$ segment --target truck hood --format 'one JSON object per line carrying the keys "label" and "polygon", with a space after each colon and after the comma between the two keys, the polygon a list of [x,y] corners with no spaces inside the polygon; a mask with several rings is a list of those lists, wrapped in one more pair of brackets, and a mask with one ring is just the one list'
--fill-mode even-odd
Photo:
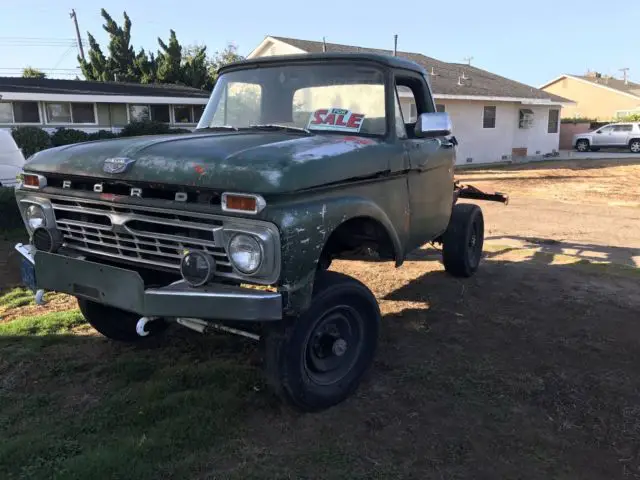
{"label": "truck hood", "polygon": [[[175,185],[266,194],[298,190],[351,178],[371,175],[388,167],[381,152],[377,152],[380,141],[368,138],[331,134],[310,136],[287,132],[241,131],[237,132],[207,132],[187,134],[135,137],[82,143],[44,150],[31,157],[24,166],[25,171],[71,177],[86,177],[134,182]],[[123,157],[133,162],[123,174],[108,174],[103,169],[105,159]]]}

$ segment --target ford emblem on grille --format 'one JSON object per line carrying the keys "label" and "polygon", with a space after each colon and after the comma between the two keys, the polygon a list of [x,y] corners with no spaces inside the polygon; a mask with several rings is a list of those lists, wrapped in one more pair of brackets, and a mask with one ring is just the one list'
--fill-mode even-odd
{"label": "ford emblem on grille", "polygon": [[115,157],[113,158],[108,158],[104,161],[103,166],[103,170],[105,173],[114,174],[124,173],[136,160],[125,157]]}

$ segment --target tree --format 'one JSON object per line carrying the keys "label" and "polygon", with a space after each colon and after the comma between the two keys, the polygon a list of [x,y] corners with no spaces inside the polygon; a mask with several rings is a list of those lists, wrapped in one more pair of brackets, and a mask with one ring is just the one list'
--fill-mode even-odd
{"label": "tree", "polygon": [[87,80],[108,81],[140,81],[141,75],[138,66],[137,57],[130,43],[131,33],[131,21],[126,12],[123,13],[124,21],[123,27],[119,26],[105,10],[101,8],[101,14],[105,21],[103,28],[109,35],[108,58],[104,54],[93,36],[88,32],[89,47],[90,46],[88,54],[89,60],[85,61],[78,57],[81,70]]}
{"label": "tree", "polygon": [[42,79],[46,78],[46,74],[43,72],[29,66],[25,68],[24,68],[22,73],[22,77],[25,78],[35,78]]}
{"label": "tree", "polygon": [[109,35],[109,42],[106,55],[93,36],[88,32],[89,47],[87,60],[78,57],[81,70],[87,80],[104,81],[127,81],[145,83],[181,84],[200,89],[211,90],[215,82],[218,68],[226,64],[244,58],[237,53],[237,47],[231,44],[221,51],[216,52],[210,59],[207,55],[207,47],[198,45],[184,48],[179,42],[175,31],[171,29],[168,41],[158,38],[159,49],[156,54],[140,49],[137,54],[130,43],[132,23],[126,12],[123,13],[124,21],[122,26],[115,22],[105,9],[101,9],[101,14],[105,21],[103,28]]}
{"label": "tree", "polygon": [[212,59],[210,59],[209,66],[209,75],[211,84],[211,88],[217,79],[217,72],[222,66],[245,59],[237,51],[237,46],[233,44],[228,44],[226,48],[221,51],[217,51]]}

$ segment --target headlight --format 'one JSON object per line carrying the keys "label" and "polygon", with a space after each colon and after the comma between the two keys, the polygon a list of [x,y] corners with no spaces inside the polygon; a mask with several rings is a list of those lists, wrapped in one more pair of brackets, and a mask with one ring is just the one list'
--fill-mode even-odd
{"label": "headlight", "polygon": [[197,287],[204,285],[210,281],[213,275],[215,268],[215,261],[208,255],[199,251],[193,251],[185,254],[181,261],[180,270],[183,279],[192,286]]}
{"label": "headlight", "polygon": [[247,274],[253,274],[258,270],[262,262],[262,250],[260,245],[256,239],[252,236],[244,234],[236,234],[231,240],[229,244],[228,254],[231,261],[235,268],[241,272]]}
{"label": "headlight", "polygon": [[28,225],[32,231],[38,228],[45,227],[46,225],[46,220],[45,215],[43,210],[40,206],[36,205],[30,205],[25,212]]}

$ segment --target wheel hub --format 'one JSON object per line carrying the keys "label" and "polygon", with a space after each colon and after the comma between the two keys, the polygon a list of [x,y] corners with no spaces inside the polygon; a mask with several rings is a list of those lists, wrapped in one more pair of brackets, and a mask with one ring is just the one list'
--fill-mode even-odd
{"label": "wheel hub", "polygon": [[343,356],[346,353],[348,346],[347,342],[343,339],[341,338],[337,338],[333,344],[332,349],[333,354],[339,357]]}
{"label": "wheel hub", "polygon": [[361,342],[362,338],[363,318],[353,309],[343,305],[335,307],[318,321],[308,340],[304,361],[304,367],[311,379],[317,384],[331,384],[337,382],[348,373],[356,359],[362,347]]}

